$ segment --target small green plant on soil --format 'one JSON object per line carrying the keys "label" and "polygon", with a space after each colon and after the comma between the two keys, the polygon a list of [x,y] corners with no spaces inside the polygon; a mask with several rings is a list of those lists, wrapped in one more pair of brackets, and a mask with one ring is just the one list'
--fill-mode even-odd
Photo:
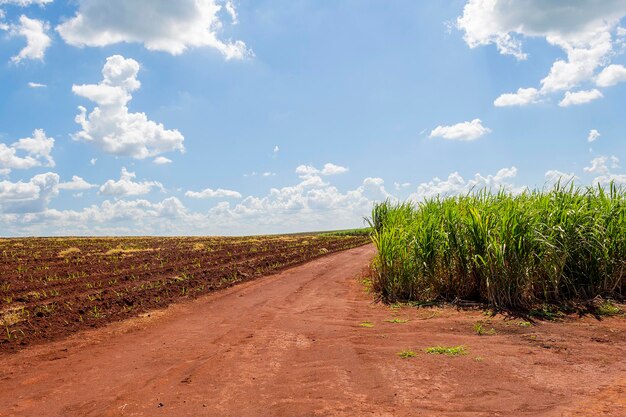
{"label": "small green plant on soil", "polygon": [[397,353],[397,354],[400,358],[405,359],[412,358],[416,356],[416,352],[409,350],[404,350]]}
{"label": "small green plant on soil", "polygon": [[532,327],[532,323],[528,321],[521,320],[517,322],[517,325],[521,327],[528,328],[528,327]]}
{"label": "small green plant on soil", "polygon": [[385,320],[386,322],[391,323],[407,323],[408,321],[408,319],[396,318],[391,319]]}
{"label": "small green plant on soil", "polygon": [[606,301],[596,308],[597,315],[598,314],[602,316],[613,316],[618,315],[622,313],[621,309],[609,301]]}
{"label": "small green plant on soil", "polygon": [[426,353],[431,354],[451,356],[457,356],[464,355],[468,354],[466,347],[462,345],[458,346],[454,346],[450,347],[442,346],[437,346],[426,348],[425,351]]}
{"label": "small green plant on soil", "polygon": [[480,336],[485,335],[494,335],[496,334],[496,330],[494,328],[490,328],[488,331],[487,329],[482,322],[479,321],[474,324],[473,329],[476,334]]}
{"label": "small green plant on soil", "polygon": [[540,318],[545,320],[554,321],[560,319],[564,317],[564,313],[551,306],[547,305],[543,305],[541,309],[532,309],[528,312],[530,316]]}
{"label": "small green plant on soil", "polygon": [[368,321],[365,321],[361,323],[360,324],[361,327],[370,328],[374,327],[374,324]]}

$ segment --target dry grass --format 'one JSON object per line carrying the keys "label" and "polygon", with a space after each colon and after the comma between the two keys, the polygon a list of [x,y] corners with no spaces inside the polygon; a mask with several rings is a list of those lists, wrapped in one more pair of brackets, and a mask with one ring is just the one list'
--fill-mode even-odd
{"label": "dry grass", "polygon": [[70,247],[70,248],[60,251],[58,255],[60,257],[66,257],[71,255],[80,253],[81,251],[79,248],[75,247]]}

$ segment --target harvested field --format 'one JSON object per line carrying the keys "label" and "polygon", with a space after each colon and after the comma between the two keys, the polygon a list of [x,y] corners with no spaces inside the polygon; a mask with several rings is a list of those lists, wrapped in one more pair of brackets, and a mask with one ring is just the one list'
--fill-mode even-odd
{"label": "harvested field", "polygon": [[232,238],[218,237],[201,237],[162,238],[150,237],[122,238],[50,238],[0,239],[0,352],[16,351],[29,345],[61,338],[85,328],[97,327],[168,305],[179,300],[191,298],[284,269],[330,253],[369,243],[369,238],[365,236],[299,235]]}

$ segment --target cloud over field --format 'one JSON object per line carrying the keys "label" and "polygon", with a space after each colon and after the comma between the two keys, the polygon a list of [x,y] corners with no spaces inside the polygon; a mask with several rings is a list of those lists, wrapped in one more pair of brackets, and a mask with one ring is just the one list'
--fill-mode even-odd
{"label": "cloud over field", "polygon": [[163,186],[161,183],[153,181],[142,181],[140,182],[134,181],[137,175],[133,172],[129,172],[126,168],[122,168],[119,180],[108,180],[100,187],[99,191],[102,195],[119,197],[144,195],[150,193],[155,188],[163,190]]}
{"label": "cloud over field", "polygon": [[36,60],[43,60],[46,52],[51,43],[51,39],[47,34],[49,27],[48,23],[22,15],[19,19],[19,24],[9,25],[9,31],[14,36],[20,36],[26,39],[27,44],[17,55],[12,57],[11,60],[14,63],[19,63],[25,59]]}
{"label": "cloud over field", "polygon": [[545,77],[540,80],[538,88],[522,87],[515,93],[504,93],[493,102],[498,107],[527,105],[537,102],[543,97],[565,92],[561,102],[563,106],[585,103],[602,96],[596,93],[584,95],[573,91],[581,85],[595,83],[598,70],[602,71],[597,79],[597,86],[606,87],[624,80],[624,73],[619,66],[607,66],[612,56],[621,52],[620,29],[618,25],[621,18],[626,15],[626,3],[622,0],[580,0],[574,5],[566,0],[543,1],[539,0],[516,1],[512,0],[469,0],[464,7],[463,13],[457,20],[456,25],[463,33],[464,40],[470,48],[494,44],[501,54],[514,56],[517,60],[533,59],[524,51],[523,42],[529,38],[543,38],[548,43],[561,49],[566,56],[556,60]]}
{"label": "cloud over field", "polygon": [[42,129],[38,129],[33,132],[32,137],[23,138],[10,145],[0,142],[0,175],[6,175],[15,169],[28,169],[41,166],[54,167],[55,163],[51,153],[55,142],[53,138],[48,138]]}
{"label": "cloud over field", "polygon": [[440,125],[431,131],[430,136],[431,138],[440,137],[447,140],[470,141],[475,140],[491,132],[492,130],[482,125],[482,121],[479,119],[475,119],[469,122],[464,122],[449,126],[442,126]]}
{"label": "cloud over field", "polygon": [[[70,45],[99,47],[121,43],[141,43],[149,50],[166,52],[177,56],[190,48],[209,47],[216,49],[227,59],[241,59],[252,54],[243,41],[221,40],[218,35],[224,23],[222,19],[222,6],[215,0],[133,0],[79,0],[79,9],[74,17],[59,25],[56,29],[64,40]],[[236,10],[232,2],[228,2],[225,11],[235,24],[237,20]]]}
{"label": "cloud over field", "polygon": [[[119,55],[114,55],[107,59],[102,71],[103,79],[99,84],[73,85],[72,90],[76,95],[86,98],[96,103],[96,107],[89,114],[84,106],[79,107],[79,113],[76,117],[76,121],[83,129],[72,136],[77,140],[83,141],[94,145],[105,152],[114,155],[131,157],[137,159],[143,159],[156,156],[162,153],[176,151],[184,151],[183,141],[185,137],[177,130],[168,130],[161,124],[148,119],[145,113],[131,113],[127,106],[132,99],[131,93],[140,88],[141,84],[137,77],[140,67],[139,63],[132,59],[127,59]],[[157,164],[162,160],[156,160]]]}

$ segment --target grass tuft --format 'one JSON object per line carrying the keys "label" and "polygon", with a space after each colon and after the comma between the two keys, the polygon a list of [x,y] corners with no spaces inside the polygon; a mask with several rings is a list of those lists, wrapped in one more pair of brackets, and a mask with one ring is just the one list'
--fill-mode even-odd
{"label": "grass tuft", "polygon": [[601,315],[602,316],[613,316],[618,315],[622,313],[622,310],[611,302],[610,301],[606,301],[599,305],[596,309],[597,314]]}
{"label": "grass tuft", "polygon": [[437,346],[426,348],[424,351],[429,354],[443,355],[450,356],[457,356],[469,354],[468,353],[467,349],[462,345],[458,346],[449,347],[441,346]]}
{"label": "grass tuft", "polygon": [[485,335],[494,335],[496,334],[496,330],[494,328],[490,328],[488,331],[487,329],[482,322],[479,321],[474,324],[473,329],[476,334],[480,336]]}
{"label": "grass tuft", "polygon": [[409,350],[404,350],[402,351],[397,353],[397,354],[400,358],[405,359],[412,358],[416,356],[416,352]]}
{"label": "grass tuft", "polygon": [[408,321],[408,319],[396,318],[391,319],[385,320],[386,322],[391,323],[407,323]]}

